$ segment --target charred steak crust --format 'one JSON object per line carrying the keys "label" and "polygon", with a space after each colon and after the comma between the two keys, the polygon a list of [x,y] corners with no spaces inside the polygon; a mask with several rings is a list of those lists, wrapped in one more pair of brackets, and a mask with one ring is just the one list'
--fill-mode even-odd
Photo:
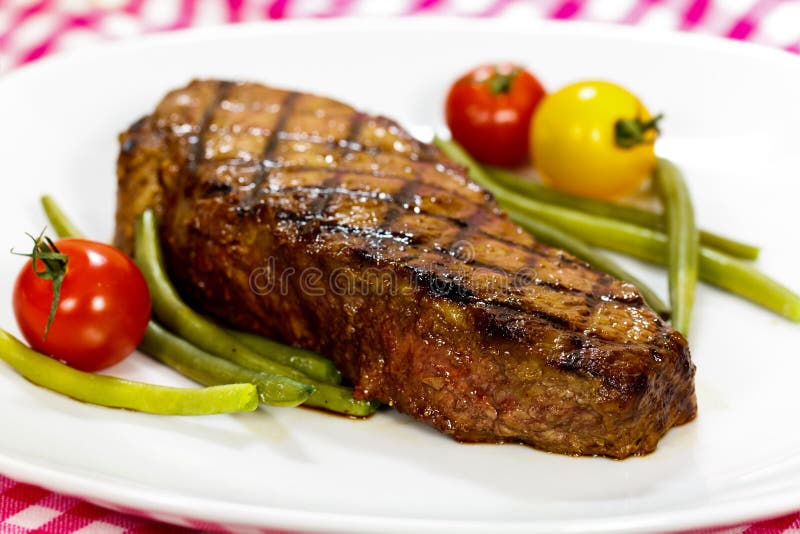
{"label": "charred steak crust", "polygon": [[433,147],[414,139],[390,119],[361,113],[335,100],[253,84],[207,80],[170,92],[153,112],[120,136],[116,244],[130,253],[135,218],[148,206],[158,210],[169,270],[183,295],[197,308],[234,327],[275,337],[333,358],[361,397],[378,399],[465,442],[522,442],[544,450],[575,455],[603,455],[618,458],[651,452],[667,430],[695,417],[694,369],[685,339],[645,305],[636,287],[594,270],[569,254],[541,245],[511,222],[490,196]]}

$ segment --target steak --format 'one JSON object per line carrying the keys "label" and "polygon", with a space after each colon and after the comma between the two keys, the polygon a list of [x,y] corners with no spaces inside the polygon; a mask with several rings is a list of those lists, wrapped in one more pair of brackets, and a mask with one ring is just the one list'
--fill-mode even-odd
{"label": "steak", "polygon": [[567,253],[541,244],[510,221],[489,193],[468,179],[466,170],[448,160],[436,148],[413,138],[392,120],[359,112],[332,99],[250,83],[204,80],[170,92],[153,111],[120,136],[116,244],[130,254],[135,219],[150,206],[158,213],[168,271],[182,295],[197,309],[230,326],[284,341],[332,357],[359,398],[377,399],[464,442],[520,442],[557,453],[623,458],[653,451],[666,430],[695,418],[694,370],[686,340],[646,305],[636,287],[595,270]]}

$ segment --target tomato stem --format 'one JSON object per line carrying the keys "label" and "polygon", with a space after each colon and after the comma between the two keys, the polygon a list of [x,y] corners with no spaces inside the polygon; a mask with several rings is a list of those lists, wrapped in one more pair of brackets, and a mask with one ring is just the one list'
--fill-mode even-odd
{"label": "tomato stem", "polygon": [[663,114],[660,113],[648,121],[643,121],[639,118],[617,120],[615,124],[615,141],[617,145],[622,148],[631,148],[637,145],[654,142],[645,138],[647,132],[654,131],[657,136],[660,132],[658,123],[663,118]]}
{"label": "tomato stem", "polygon": [[513,81],[519,72],[519,68],[513,68],[510,72],[502,73],[495,67],[493,75],[487,80],[490,90],[494,95],[508,93],[511,89]]}
{"label": "tomato stem", "polygon": [[[12,249],[11,253],[31,258],[31,264],[34,274],[40,278],[52,281],[53,291],[53,298],[46,326],[43,335],[43,340],[45,340],[55,316],[60,298],[60,291],[66,272],[68,256],[60,252],[52,240],[45,235],[46,228],[36,237],[26,233],[34,242],[33,250],[30,254],[18,253]],[[36,267],[39,263],[43,266],[40,270]]]}

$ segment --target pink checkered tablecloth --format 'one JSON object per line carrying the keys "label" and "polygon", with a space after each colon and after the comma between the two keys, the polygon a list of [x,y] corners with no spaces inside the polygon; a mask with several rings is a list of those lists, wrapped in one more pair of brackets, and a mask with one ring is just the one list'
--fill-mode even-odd
{"label": "pink checkered tablecloth", "polygon": [[[246,21],[304,18],[415,16],[516,17],[586,20],[637,25],[702,33],[749,41],[800,53],[800,0],[0,0],[0,73],[62,50],[97,45],[107,40],[126,38],[141,34],[204,25],[236,23]],[[145,513],[125,514],[102,508],[74,498],[12,480],[0,474],[0,534],[47,533],[153,533],[182,532],[183,528],[159,522]],[[800,516],[799,512],[779,518],[747,525],[721,527],[702,532],[762,534],[800,534]],[[215,525],[186,521],[187,525],[203,530],[225,532],[223,528]]]}

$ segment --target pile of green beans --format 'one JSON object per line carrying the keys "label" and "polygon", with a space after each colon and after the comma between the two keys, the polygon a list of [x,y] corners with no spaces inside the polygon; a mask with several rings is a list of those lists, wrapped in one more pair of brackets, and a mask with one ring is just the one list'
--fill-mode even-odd
{"label": "pile of green beans", "polygon": [[[472,179],[493,194],[500,205],[516,220],[525,217],[552,225],[589,245],[614,251],[656,264],[669,265],[669,240],[666,234],[658,229],[607,216],[601,216],[524,196],[494,181],[485,170],[456,143],[436,138],[433,142],[455,163],[466,167]],[[698,264],[700,279],[758,304],[796,322],[800,322],[800,296],[743,261],[710,246],[700,246]]]}
{"label": "pile of green beans", "polygon": [[134,257],[150,287],[154,314],[166,327],[200,349],[254,371],[290,378],[311,386],[315,389],[303,404],[348,415],[361,417],[371,415],[377,408],[377,403],[353,398],[351,389],[314,380],[296,369],[265,357],[239,341],[215,323],[197,313],[184,303],[171,283],[164,268],[155,216],[151,210],[146,210],[137,222]]}
{"label": "pile of green beans", "polygon": [[[177,334],[172,334],[154,321],[150,322],[140,349],[147,354],[201,384],[214,385],[235,382],[248,382],[256,387],[259,401],[263,404],[288,407],[303,404],[357,417],[364,417],[373,414],[379,405],[375,402],[355,400],[351,389],[339,386],[341,375],[330,360],[312,352],[287,346],[250,334],[227,331],[194,311],[183,303],[168,278],[164,269],[154,215],[148,211],[137,224],[136,259],[150,287],[154,313],[165,326]],[[45,196],[40,200],[52,226],[61,237],[82,237],[81,233],[51,197]]]}

